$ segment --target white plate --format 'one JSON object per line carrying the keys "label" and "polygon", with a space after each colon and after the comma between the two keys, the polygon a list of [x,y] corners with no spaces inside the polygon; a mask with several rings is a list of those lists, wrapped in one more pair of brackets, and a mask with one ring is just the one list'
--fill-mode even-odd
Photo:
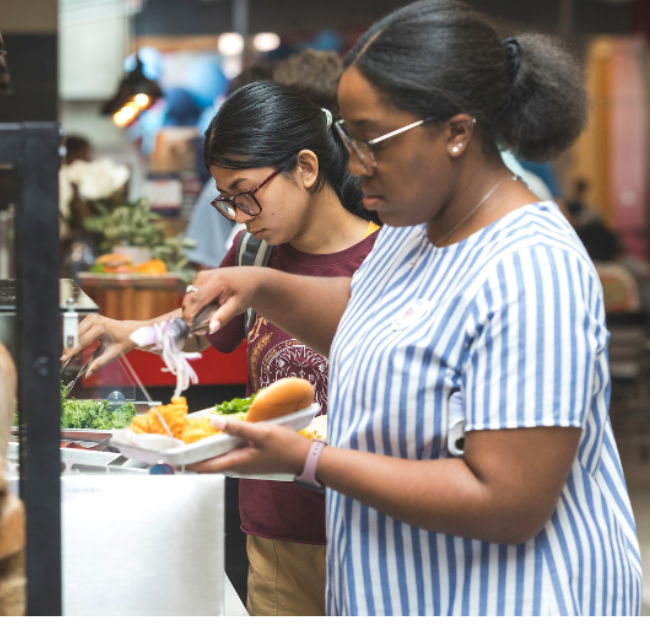
{"label": "white plate", "polygon": [[[183,466],[215,457],[225,454],[242,445],[242,439],[224,433],[211,436],[190,444],[185,444],[174,448],[158,451],[149,450],[123,444],[113,439],[109,445],[118,449],[125,457],[150,464],[165,463],[177,467]],[[304,409],[283,417],[266,421],[265,424],[283,425],[298,431],[308,426],[314,417],[320,410],[320,406],[315,403]],[[214,408],[189,415],[189,417],[207,416],[214,413]]]}
{"label": "white plate", "polygon": [[[222,474],[226,476],[247,479],[273,481],[284,481],[289,482],[293,481],[296,475],[287,473],[261,474],[251,474],[243,475],[234,471],[226,471]],[[315,428],[321,436],[326,433],[326,423],[327,415],[320,416],[316,416],[305,429]],[[326,441],[324,437],[321,437],[322,441]]]}

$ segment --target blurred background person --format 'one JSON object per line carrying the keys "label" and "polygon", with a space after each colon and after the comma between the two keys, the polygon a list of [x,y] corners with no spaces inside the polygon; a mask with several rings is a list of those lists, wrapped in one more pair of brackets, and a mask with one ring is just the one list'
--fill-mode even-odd
{"label": "blurred background person", "polygon": [[617,235],[604,222],[598,213],[588,206],[586,199],[590,184],[584,179],[579,179],[576,183],[572,199],[566,203],[570,222],[587,250],[592,260],[602,262],[612,262],[622,253],[622,247]]}
{"label": "blurred background person", "polygon": [[343,62],[341,56],[333,51],[319,51],[308,48],[302,52],[292,55],[279,63],[273,72],[272,77],[274,81],[289,87],[308,97],[314,103],[333,112],[338,111],[337,91],[339,82],[343,72]]}
{"label": "blurred background person", "polygon": [[63,144],[66,150],[66,153],[64,159],[64,164],[69,165],[78,160],[89,162],[93,160],[93,148],[89,140],[85,137],[72,134],[64,136]]}

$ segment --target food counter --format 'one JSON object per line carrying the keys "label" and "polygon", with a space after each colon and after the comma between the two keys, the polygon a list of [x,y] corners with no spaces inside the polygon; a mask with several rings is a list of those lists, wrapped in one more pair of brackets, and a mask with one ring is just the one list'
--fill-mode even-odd
{"label": "food counter", "polygon": [[178,307],[185,287],[181,274],[169,273],[158,275],[139,274],[137,273],[109,274],[86,272],[80,272],[78,277],[84,290],[99,306],[100,313],[116,320],[145,320],[157,317]]}
{"label": "food counter", "polygon": [[[57,453],[62,474],[60,481],[61,493],[61,610],[64,615],[246,615],[246,611],[224,571],[224,477],[220,475],[177,474],[164,476],[164,481],[152,478],[147,465],[129,460],[107,446],[109,432],[91,429],[81,436],[65,431],[56,423],[63,433]],[[124,396],[115,402],[135,405],[135,388],[118,359],[114,365],[120,373],[101,386],[97,402],[88,397],[88,389],[77,383],[68,401],[70,406],[79,406],[78,413],[85,409],[94,419],[107,414],[106,392],[119,389]],[[21,347],[11,341],[18,319],[15,312],[16,282],[2,283],[1,319],[5,340],[13,347]],[[70,281],[60,281],[61,313],[72,309],[81,315],[96,311],[94,303]],[[7,464],[8,480],[16,494],[21,492],[17,470],[25,464],[17,425],[9,446]],[[58,421],[57,408],[39,412],[39,426]],[[146,368],[161,369],[161,358],[152,354],[141,354],[146,356]],[[79,367],[78,363],[69,367],[66,383]],[[64,417],[70,419],[75,410],[62,410]],[[89,407],[92,403],[99,407],[93,412]],[[147,410],[149,402],[137,406]],[[48,606],[48,612],[53,613],[56,607]]]}
{"label": "food counter", "polygon": [[[246,616],[247,612],[224,571],[224,530],[223,499],[224,477],[219,475],[181,475],[158,477],[148,475],[146,470],[131,469],[130,474],[118,470],[92,469],[80,464],[77,468],[70,464],[61,479],[62,503],[63,616],[126,615],[207,615]],[[18,477],[9,477],[10,486],[17,493]],[[97,456],[114,454],[96,452]]]}
{"label": "food counter", "polygon": [[[0,340],[12,351],[18,375],[19,442],[12,442],[13,474],[7,474],[13,490],[23,498],[26,521],[26,598],[28,615],[147,613],[186,614],[192,613],[240,615],[246,614],[223,571],[223,476],[176,475],[154,478],[135,466],[87,465],[93,461],[105,462],[104,452],[60,448],[60,366],[62,313],[66,312],[70,295],[75,299],[73,310],[84,313],[98,309],[93,305],[80,311],[75,293],[62,293],[59,278],[59,252],[58,173],[61,161],[61,131],[54,122],[0,125],[0,164],[15,173],[15,283],[8,284],[0,316]],[[60,476],[63,458],[63,470],[81,472]]]}
{"label": "food counter", "polygon": [[[198,385],[228,385],[245,384],[247,379],[246,344],[242,343],[232,354],[221,353],[211,348],[202,352],[202,358],[191,362],[199,378]],[[175,379],[172,374],[161,370],[164,366],[162,360],[158,355],[144,351],[132,350],[127,357],[143,384],[148,387],[175,386]],[[114,376],[122,374],[117,371],[118,364],[109,364],[104,372],[100,371],[87,379],[80,380],[81,387],[91,389],[109,387]],[[84,353],[83,357],[88,357],[94,349],[90,348]]]}

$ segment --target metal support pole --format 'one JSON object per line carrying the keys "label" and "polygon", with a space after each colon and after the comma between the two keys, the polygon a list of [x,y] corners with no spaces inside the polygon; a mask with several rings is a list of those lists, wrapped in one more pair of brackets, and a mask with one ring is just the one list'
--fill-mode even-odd
{"label": "metal support pole", "polygon": [[249,4],[248,0],[233,0],[232,8],[233,16],[233,31],[242,35],[244,43],[244,49],[242,55],[243,60],[245,62],[249,55],[248,37],[249,29]]}
{"label": "metal support pole", "polygon": [[233,0],[233,31],[238,33],[245,37],[248,35],[248,17],[249,13],[248,0]]}
{"label": "metal support pole", "polygon": [[[59,244],[58,181],[61,135],[56,123],[25,123],[20,125],[18,158],[14,159],[18,188],[15,214],[17,298],[17,344],[18,394],[20,421],[20,492],[25,504],[27,537],[26,565],[27,573],[27,613],[32,616],[41,615],[53,616],[62,614],[60,464],[60,372],[61,336],[59,312]],[[0,126],[0,142],[4,141],[4,134]]]}
{"label": "metal support pole", "polygon": [[573,33],[574,19],[574,0],[559,0],[559,8],[558,31],[560,35],[565,38],[569,38]]}

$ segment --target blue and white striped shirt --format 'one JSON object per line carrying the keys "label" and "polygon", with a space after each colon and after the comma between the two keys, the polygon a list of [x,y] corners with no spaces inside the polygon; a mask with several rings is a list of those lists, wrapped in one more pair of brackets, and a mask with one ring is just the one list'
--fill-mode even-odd
{"label": "blue and white striped shirt", "polygon": [[381,229],[375,248],[353,278],[351,299],[335,337],[330,359],[329,440],[334,446],[417,460],[449,457],[448,423],[450,394],[461,391],[465,406],[464,431],[545,426],[581,427],[582,434],[576,459],[551,519],[536,537],[518,546],[500,545],[429,532],[395,520],[335,491],[327,490],[328,575],[327,606],[328,614],[406,614],[411,615],[516,614],[639,614],[641,587],[641,564],[633,516],[608,415],[610,381],[602,290],[596,271],[579,240],[554,203],[544,202],[520,208],[457,244],[438,249],[428,242],[425,226]]}

